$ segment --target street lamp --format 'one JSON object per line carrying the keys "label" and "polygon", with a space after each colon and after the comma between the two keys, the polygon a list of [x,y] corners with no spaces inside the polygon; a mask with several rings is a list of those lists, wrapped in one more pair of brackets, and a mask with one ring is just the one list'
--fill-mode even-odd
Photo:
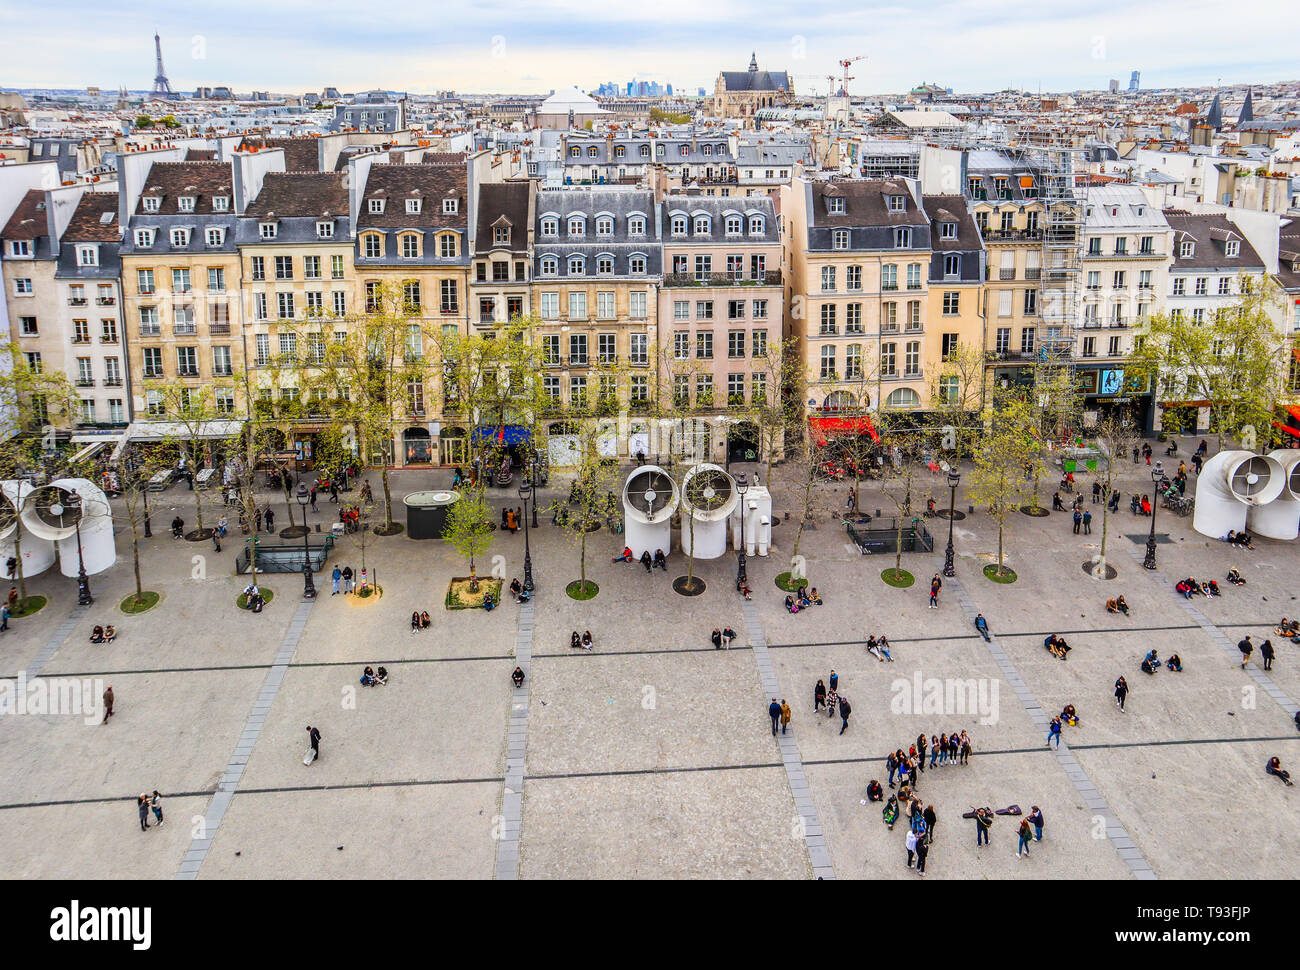
{"label": "street lamp", "polygon": [[[528,478],[522,478],[518,491],[520,497],[524,504],[525,555],[524,564],[524,579],[523,586],[524,590],[530,592],[534,589],[529,535],[528,506],[529,500],[533,495],[533,487]],[[534,499],[533,508],[535,513],[536,503]]]}
{"label": "street lamp", "polygon": [[1156,513],[1159,497],[1159,486],[1160,474],[1153,470],[1152,474],[1153,486],[1151,519],[1152,518],[1147,544],[1145,558],[1143,564],[1146,569],[1153,570],[1157,569],[1155,529]]}
{"label": "street lamp", "polygon": [[307,507],[310,500],[309,490],[305,483],[300,483],[296,493],[296,498],[302,514],[304,525],[304,563],[303,567],[304,577],[304,599],[313,599],[317,596],[311,567],[309,545],[309,529],[305,528]]}
{"label": "street lamp", "polygon": [[948,472],[948,482],[950,489],[949,535],[946,550],[943,572],[945,577],[955,577],[953,531],[955,516],[955,492],[960,482],[960,475],[955,469]]}
{"label": "street lamp", "polygon": [[[541,460],[540,454],[534,453],[529,464],[530,482],[534,492],[538,486],[538,472]],[[538,521],[537,500],[534,493],[532,509],[532,528],[538,528]]]}
{"label": "street lamp", "polygon": [[742,589],[747,583],[746,564],[745,523],[746,508],[745,503],[745,494],[749,487],[745,474],[742,472],[737,475],[735,479],[737,493],[740,497],[740,543],[738,551],[738,565],[737,590]]}
{"label": "street lamp", "polygon": [[93,604],[94,600],[89,587],[87,574],[85,569],[83,552],[80,534],[80,524],[83,508],[83,501],[76,491],[72,489],[67,508],[76,516],[76,531],[79,567],[78,576],[78,606],[88,606]]}

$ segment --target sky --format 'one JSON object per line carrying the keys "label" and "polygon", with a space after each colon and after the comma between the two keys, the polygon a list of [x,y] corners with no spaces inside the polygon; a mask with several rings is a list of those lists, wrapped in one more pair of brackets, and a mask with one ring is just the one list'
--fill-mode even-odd
{"label": "sky", "polygon": [[711,94],[719,70],[745,70],[754,51],[761,69],[790,71],[798,92],[824,92],[840,58],[867,55],[851,68],[853,95],[901,92],[926,81],[973,94],[1010,87],[1048,91],[1105,88],[1112,77],[1126,87],[1131,70],[1141,70],[1143,88],[1281,81],[1300,75],[1284,3],[1235,0],[1228,9],[1221,0],[1101,0],[1060,6],[1035,0],[932,0],[917,10],[889,0],[855,2],[744,0],[657,0],[653,3],[593,4],[584,0],[462,0],[458,3],[340,2],[333,0],[194,0],[178,3],[66,0],[50,5],[0,0],[0,87],[150,88],[154,73],[153,33],[161,34],[166,72],[174,89],[187,93],[200,84],[297,94],[333,86],[344,92],[380,88],[418,93],[449,89],[460,92],[541,93],[570,85],[591,91],[602,81],[660,80],[687,94],[702,86]]}

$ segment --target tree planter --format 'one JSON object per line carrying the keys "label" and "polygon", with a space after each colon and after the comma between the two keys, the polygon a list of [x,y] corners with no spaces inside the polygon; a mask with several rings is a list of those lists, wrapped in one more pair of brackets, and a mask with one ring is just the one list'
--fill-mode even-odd
{"label": "tree planter", "polygon": [[46,606],[48,602],[46,597],[39,595],[30,595],[24,599],[20,599],[15,606],[10,618],[20,618],[30,616],[38,612]]}
{"label": "tree planter", "polygon": [[499,607],[501,598],[502,580],[490,578],[479,578],[477,591],[471,590],[471,577],[453,577],[449,584],[445,600],[445,607],[450,610],[473,609],[482,609],[485,594],[490,593]]}
{"label": "tree planter", "polygon": [[893,567],[889,567],[881,572],[881,578],[886,584],[896,588],[907,588],[911,586],[915,583],[915,578],[911,573],[905,570],[897,570]]}
{"label": "tree planter", "polygon": [[1100,563],[1094,560],[1088,560],[1081,564],[1082,570],[1088,575],[1097,580],[1113,580],[1117,575],[1117,569],[1113,566],[1107,563],[1104,576],[1099,569]]}
{"label": "tree planter", "polygon": [[212,528],[194,529],[183,536],[187,541],[194,542],[209,540],[215,533],[215,529]]}
{"label": "tree planter", "polygon": [[[264,587],[259,586],[259,590],[264,602],[264,608],[270,604],[275,595],[273,591]],[[237,598],[236,605],[242,610],[247,610],[247,595],[241,592]]]}
{"label": "tree planter", "polygon": [[130,615],[143,613],[151,609],[161,601],[161,595],[156,591],[144,590],[142,601],[138,602],[135,593],[130,594],[120,602],[119,609],[122,613]]}
{"label": "tree planter", "polygon": [[289,526],[279,531],[278,536],[283,539],[300,539],[310,534],[310,530],[304,526]]}
{"label": "tree planter", "polygon": [[599,591],[599,587],[594,581],[588,580],[585,585],[585,590],[582,580],[576,580],[567,584],[565,590],[567,595],[576,600],[589,600],[595,597]]}
{"label": "tree planter", "polygon": [[786,592],[796,592],[800,587],[806,583],[806,579],[795,579],[790,572],[781,572],[775,578],[775,584],[781,589]]}
{"label": "tree planter", "polygon": [[391,536],[399,534],[403,531],[403,526],[395,522],[387,526],[380,524],[373,529],[374,534],[383,537]]}
{"label": "tree planter", "polygon": [[1009,584],[1015,582],[1018,578],[1016,573],[1009,567],[1003,567],[1003,571],[1000,576],[997,570],[998,568],[996,564],[989,564],[984,567],[982,571],[984,576],[994,582],[1001,584]]}
{"label": "tree planter", "polygon": [[1036,517],[1043,517],[1051,514],[1050,510],[1044,507],[1032,505],[1024,505],[1019,508],[1019,511],[1026,515]]}
{"label": "tree planter", "polygon": [[672,585],[675,592],[684,596],[697,596],[704,592],[706,588],[706,582],[697,576],[690,578],[683,576],[674,580]]}

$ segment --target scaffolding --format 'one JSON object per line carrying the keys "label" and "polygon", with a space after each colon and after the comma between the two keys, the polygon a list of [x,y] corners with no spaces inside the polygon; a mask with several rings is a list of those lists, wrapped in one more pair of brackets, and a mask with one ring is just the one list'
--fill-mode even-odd
{"label": "scaffolding", "polygon": [[1035,374],[1035,386],[1056,385],[1056,373],[1064,368],[1070,378],[1069,387],[1074,385],[1074,364],[1076,353],[1076,328],[1082,291],[1084,230],[1087,190],[1087,175],[1077,160],[1081,150],[1063,140],[1027,146],[1027,152],[1037,169],[1045,211],[1042,237],[1038,332]]}

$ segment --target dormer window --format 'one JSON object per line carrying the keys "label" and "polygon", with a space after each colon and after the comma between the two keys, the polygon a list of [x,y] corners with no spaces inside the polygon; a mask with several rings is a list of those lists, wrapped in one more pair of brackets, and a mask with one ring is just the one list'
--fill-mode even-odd
{"label": "dormer window", "polygon": [[596,221],[596,234],[599,236],[612,236],[614,223],[612,218],[608,217],[599,217]]}
{"label": "dormer window", "polygon": [[887,197],[888,210],[892,212],[900,212],[905,211],[905,197],[901,195],[891,195]]}
{"label": "dormer window", "polygon": [[686,235],[687,229],[687,219],[683,216],[673,216],[671,222],[671,231],[673,235],[678,236]]}
{"label": "dormer window", "polygon": [[712,156],[712,146],[707,144],[701,146],[702,155],[708,156]]}
{"label": "dormer window", "polygon": [[680,155],[684,157],[689,154],[689,146],[685,144],[682,144],[679,149]]}
{"label": "dormer window", "polygon": [[581,157],[581,147],[572,147],[570,150],[570,157],[577,158]]}
{"label": "dormer window", "polygon": [[190,230],[187,228],[172,228],[170,235],[170,239],[172,247],[177,248],[184,248],[189,245],[190,235]]}
{"label": "dormer window", "polygon": [[157,196],[148,196],[143,199],[144,212],[158,212],[160,208],[161,199]]}
{"label": "dormer window", "polygon": [[626,154],[626,150],[624,146],[616,146],[615,151],[615,158],[624,158]]}
{"label": "dormer window", "polygon": [[694,219],[694,234],[699,235],[705,235],[709,234],[711,230],[710,225],[710,219],[706,216],[696,216]]}
{"label": "dormer window", "polygon": [[540,264],[540,271],[543,276],[554,276],[558,274],[558,260],[552,256],[546,256],[541,259]]}
{"label": "dormer window", "polygon": [[372,214],[382,214],[385,209],[385,200],[376,198],[369,200],[369,212]]}
{"label": "dormer window", "polygon": [[135,245],[140,248],[150,248],[154,245],[155,230],[151,229],[137,229],[134,235]]}
{"label": "dormer window", "polygon": [[568,220],[568,234],[572,236],[581,235],[585,235],[585,220],[579,216]]}
{"label": "dormer window", "polygon": [[725,229],[726,235],[730,236],[741,235],[743,232],[743,219],[739,216],[728,216],[725,221]]}
{"label": "dormer window", "polygon": [[587,150],[587,154],[589,158],[594,158],[598,157],[598,149],[594,146],[590,146]]}
{"label": "dormer window", "polygon": [[1240,242],[1236,240],[1227,240],[1225,243],[1225,255],[1230,258],[1234,258],[1239,257],[1240,249]]}
{"label": "dormer window", "polygon": [[656,157],[663,158],[666,154],[666,147],[662,144],[656,145]]}
{"label": "dormer window", "polygon": [[205,236],[206,244],[210,247],[218,247],[222,245],[224,241],[225,229],[218,227],[211,227],[206,230]]}
{"label": "dormer window", "polygon": [[406,200],[406,214],[419,214],[421,211],[421,200],[417,198]]}
{"label": "dormer window", "polygon": [[511,233],[510,227],[506,226],[499,226],[494,228],[493,233],[493,239],[494,245],[503,246],[509,245]]}
{"label": "dormer window", "polygon": [[458,214],[458,199],[455,198],[443,199],[442,210],[444,214]]}
{"label": "dormer window", "polygon": [[583,257],[578,255],[569,256],[568,263],[568,274],[572,276],[579,276],[584,274],[585,261]]}
{"label": "dormer window", "polygon": [[912,244],[911,228],[896,228],[894,231],[894,248],[910,248]]}
{"label": "dormer window", "polygon": [[827,211],[834,214],[843,214],[846,210],[844,197],[836,196],[826,197]]}
{"label": "dormer window", "polygon": [[541,220],[541,234],[547,236],[553,236],[558,234],[558,219],[548,217]]}
{"label": "dormer window", "polygon": [[273,222],[264,222],[259,224],[259,234],[261,239],[273,239],[277,237],[278,233],[278,224]]}
{"label": "dormer window", "polygon": [[628,221],[628,231],[630,235],[644,235],[646,230],[646,220],[642,217],[630,217]]}
{"label": "dormer window", "polygon": [[650,149],[649,145],[644,145],[639,146],[639,156],[642,158],[648,158],[650,155]]}
{"label": "dormer window", "polygon": [[192,196],[182,196],[178,198],[178,208],[180,212],[193,212],[195,208],[195,198]]}
{"label": "dormer window", "polygon": [[333,238],[334,234],[334,224],[332,220],[324,220],[316,222],[316,233],[318,238],[325,239]]}
{"label": "dormer window", "polygon": [[839,250],[847,250],[850,245],[850,234],[848,229],[836,229],[833,233],[833,248]]}
{"label": "dormer window", "polygon": [[80,266],[87,266],[92,267],[98,265],[98,246],[90,245],[79,245],[77,248],[77,264]]}
{"label": "dormer window", "polygon": [[940,235],[941,239],[956,239],[958,234],[957,231],[957,224],[954,222],[942,222]]}
{"label": "dormer window", "polygon": [[1193,242],[1185,241],[1180,244],[1180,258],[1189,258],[1193,256],[1195,247]]}
{"label": "dormer window", "polygon": [[765,231],[765,221],[763,217],[759,216],[751,216],[749,220],[749,233],[752,235],[762,235]]}
{"label": "dormer window", "polygon": [[229,211],[229,197],[225,196],[214,196],[212,200],[213,212],[224,212]]}

